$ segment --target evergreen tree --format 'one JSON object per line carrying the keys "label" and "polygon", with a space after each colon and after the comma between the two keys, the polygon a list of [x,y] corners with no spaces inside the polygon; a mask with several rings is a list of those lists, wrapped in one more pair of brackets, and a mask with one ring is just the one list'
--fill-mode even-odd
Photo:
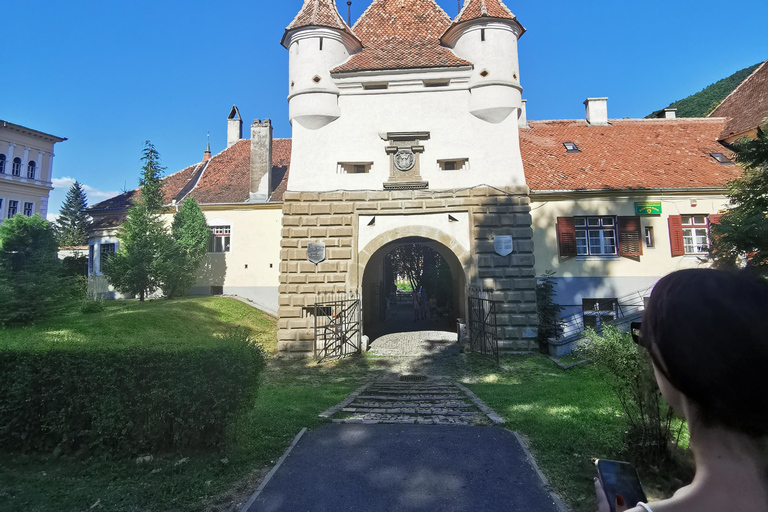
{"label": "evergreen tree", "polygon": [[736,161],[744,168],[744,174],[739,178],[729,183],[729,197],[732,208],[722,216],[720,224],[713,225],[711,229],[712,246],[711,254],[717,267],[736,267],[745,262],[747,266],[763,274],[768,274],[768,133],[758,129],[757,139],[753,140],[744,139],[734,144],[733,148],[737,155]]}
{"label": "evergreen tree", "polygon": [[154,146],[150,141],[146,141],[143,153],[142,160],[144,163],[140,180],[141,196],[141,200],[146,207],[149,213],[154,214],[159,213],[164,203],[164,198],[162,177],[162,173],[165,168],[160,165],[160,156]]}
{"label": "evergreen tree", "polygon": [[158,274],[158,279],[165,294],[169,299],[185,295],[194,284],[197,278],[197,274],[205,257],[210,234],[204,214],[193,198],[188,198],[183,201],[181,208],[176,214],[172,226],[171,237],[167,240],[156,266]]}
{"label": "evergreen tree", "polygon": [[66,199],[62,205],[59,218],[56,222],[56,228],[58,235],[59,245],[64,246],[81,246],[87,244],[87,227],[89,223],[89,218],[86,212],[87,204],[87,198],[82,186],[77,180],[70,188],[67,193]]}

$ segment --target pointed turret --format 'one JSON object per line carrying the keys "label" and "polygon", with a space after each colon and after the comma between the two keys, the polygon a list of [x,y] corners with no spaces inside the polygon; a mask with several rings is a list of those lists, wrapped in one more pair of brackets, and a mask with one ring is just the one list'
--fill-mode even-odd
{"label": "pointed turret", "polygon": [[300,12],[288,26],[283,37],[281,44],[289,50],[289,117],[292,123],[295,119],[304,127],[310,129],[319,129],[337,119],[341,114],[338,104],[339,91],[332,78],[330,71],[361,49],[361,42],[345,22],[339,13],[334,0],[305,0]]}
{"label": "pointed turret", "polygon": [[441,42],[452,49],[457,56],[470,61],[474,64],[474,69],[469,85],[471,93],[470,110],[475,116],[488,122],[500,123],[516,110],[520,113],[522,106],[518,58],[517,42],[525,30],[516,17],[501,0],[465,0],[463,8],[451,25],[441,37]]}
{"label": "pointed turret", "polygon": [[203,162],[206,162],[211,159],[212,156],[210,146],[210,134],[208,134],[208,139],[206,147],[204,154]]}

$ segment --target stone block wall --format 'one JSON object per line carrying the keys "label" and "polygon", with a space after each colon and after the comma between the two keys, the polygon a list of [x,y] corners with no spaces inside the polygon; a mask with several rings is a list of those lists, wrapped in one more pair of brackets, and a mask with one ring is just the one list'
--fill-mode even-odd
{"label": "stone block wall", "polygon": [[[389,191],[346,191],[319,193],[287,192],[284,197],[280,273],[278,324],[278,350],[287,355],[311,355],[314,339],[313,318],[305,308],[330,295],[354,291],[361,294],[362,270],[373,248],[358,247],[358,215],[423,214],[469,212],[471,252],[463,262],[468,290],[483,292],[486,297],[503,302],[497,317],[502,351],[534,351],[537,324],[532,225],[528,189],[524,187],[503,189],[482,186],[470,189],[443,191],[419,190]],[[514,253],[504,257],[495,253],[493,238],[500,235],[513,235]],[[319,242],[326,244],[326,259],[317,266],[307,260],[307,244]],[[449,248],[454,244],[442,233],[434,239]]]}

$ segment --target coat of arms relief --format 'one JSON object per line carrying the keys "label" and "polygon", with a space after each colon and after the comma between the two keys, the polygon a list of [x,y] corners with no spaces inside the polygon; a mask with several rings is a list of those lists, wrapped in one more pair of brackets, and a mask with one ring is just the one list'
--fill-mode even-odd
{"label": "coat of arms relief", "polygon": [[408,189],[421,189],[428,188],[428,183],[422,180],[420,173],[419,156],[426,150],[421,142],[430,138],[429,132],[391,132],[385,134],[381,134],[381,138],[389,143],[386,147],[386,151],[390,156],[391,165],[389,180],[383,184],[385,189],[403,190]]}

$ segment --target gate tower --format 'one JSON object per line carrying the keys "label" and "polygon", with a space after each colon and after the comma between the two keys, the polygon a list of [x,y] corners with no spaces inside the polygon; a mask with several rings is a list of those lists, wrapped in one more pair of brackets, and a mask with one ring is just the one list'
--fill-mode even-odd
{"label": "gate tower", "polygon": [[[457,316],[466,316],[467,293],[480,293],[500,302],[497,319],[502,350],[531,350],[535,344],[537,320],[531,214],[518,137],[518,121],[522,105],[516,42],[525,30],[501,0],[467,0],[454,21],[432,0],[374,0],[351,29],[343,20],[333,0],[305,0],[300,12],[286,30],[282,43],[289,51],[289,106],[293,140],[288,190],[284,196],[279,295],[278,350],[303,356],[313,351],[311,306],[325,295],[357,290],[367,297],[366,268],[382,261],[382,252],[393,245],[418,241],[432,245],[447,257],[460,298],[456,307]],[[317,264],[308,260],[308,244],[325,245],[325,259]],[[375,296],[362,302],[366,314],[378,308]]]}

